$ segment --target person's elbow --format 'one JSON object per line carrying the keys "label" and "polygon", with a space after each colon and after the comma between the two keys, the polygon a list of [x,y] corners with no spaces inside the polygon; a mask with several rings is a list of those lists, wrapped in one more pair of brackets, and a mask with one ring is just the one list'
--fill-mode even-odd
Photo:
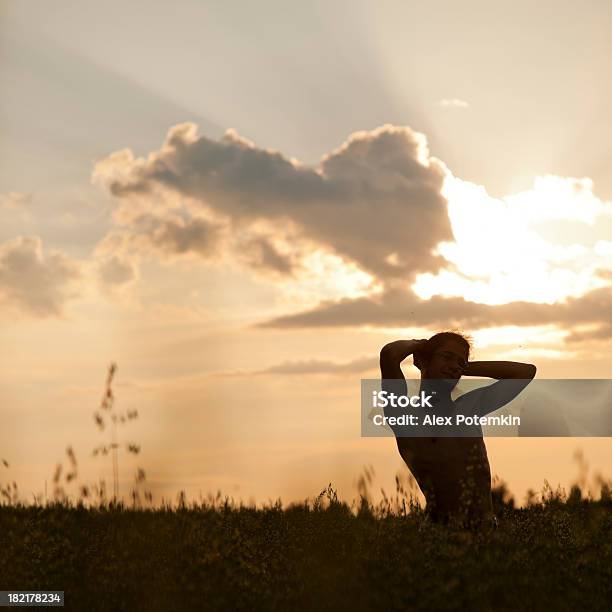
{"label": "person's elbow", "polygon": [[390,342],[383,346],[380,351],[380,363],[388,362],[397,360],[397,353],[396,349],[395,342]]}
{"label": "person's elbow", "polygon": [[533,364],[523,364],[524,368],[524,374],[520,377],[526,379],[532,380],[531,379],[535,378],[537,371],[537,367]]}

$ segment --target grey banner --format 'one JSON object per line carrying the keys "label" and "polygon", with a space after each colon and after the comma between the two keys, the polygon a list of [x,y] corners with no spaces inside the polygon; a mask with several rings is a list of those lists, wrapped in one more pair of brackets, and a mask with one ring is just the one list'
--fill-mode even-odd
{"label": "grey banner", "polygon": [[505,380],[461,379],[455,387],[455,381],[427,380],[361,379],[361,426],[362,436],[371,437],[389,436],[410,437],[465,437],[484,436],[521,437],[612,437],[612,379],[563,379]]}

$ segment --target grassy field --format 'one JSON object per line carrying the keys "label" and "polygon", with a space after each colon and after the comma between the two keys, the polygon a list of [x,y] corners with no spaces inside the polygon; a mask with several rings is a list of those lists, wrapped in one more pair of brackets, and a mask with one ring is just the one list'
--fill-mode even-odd
{"label": "grassy field", "polygon": [[351,507],[337,500],[331,487],[312,502],[283,508],[280,504],[257,508],[240,506],[218,499],[191,506],[183,504],[153,509],[133,509],[105,504],[95,508],[65,504],[34,506],[7,504],[0,506],[0,589],[64,589],[67,608],[81,610],[185,610],[250,609],[282,610],[463,609],[494,610],[540,609],[555,610],[608,610],[612,595],[612,502],[607,489],[598,501],[584,500],[576,489],[568,497],[550,492],[526,508],[516,509],[496,495],[499,527],[474,532],[431,524],[419,509],[388,503],[373,507],[366,503]]}

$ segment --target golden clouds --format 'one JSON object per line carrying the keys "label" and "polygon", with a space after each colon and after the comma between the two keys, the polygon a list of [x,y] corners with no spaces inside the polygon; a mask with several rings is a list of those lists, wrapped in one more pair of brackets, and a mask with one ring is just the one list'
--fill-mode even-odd
{"label": "golden clouds", "polygon": [[77,294],[75,282],[81,275],[78,263],[58,250],[44,252],[42,242],[38,236],[21,236],[0,245],[0,298],[4,306],[22,313],[41,317],[62,316],[65,302]]}
{"label": "golden clouds", "polygon": [[[440,241],[452,239],[445,198],[440,194],[446,172],[443,163],[429,157],[425,137],[406,127],[384,126],[373,131],[355,133],[339,148],[323,158],[319,167],[307,167],[285,157],[279,152],[260,148],[229,130],[219,142],[203,136],[196,138],[194,125],[184,124],[171,129],[162,147],[144,159],[135,159],[131,152],[118,152],[99,162],[94,171],[95,180],[102,181],[119,200],[119,218],[127,221],[125,231],[140,233],[133,227],[139,219],[128,211],[143,209],[143,200],[152,201],[166,193],[169,208],[187,223],[197,215],[210,215],[226,223],[230,231],[245,230],[262,221],[272,226],[276,238],[308,241],[355,264],[378,279],[412,277],[419,271],[436,271],[445,262],[432,251]],[[273,239],[257,236],[250,241],[254,267],[267,266],[276,271],[290,274],[297,266],[295,254],[282,256]],[[397,264],[387,261],[390,252],[397,252]],[[160,217],[165,213],[152,210],[146,214]]]}

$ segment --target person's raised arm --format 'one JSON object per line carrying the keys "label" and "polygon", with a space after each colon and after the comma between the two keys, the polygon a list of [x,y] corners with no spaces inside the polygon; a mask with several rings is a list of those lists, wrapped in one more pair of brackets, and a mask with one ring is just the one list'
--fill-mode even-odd
{"label": "person's raised arm", "polygon": [[381,373],[383,378],[404,378],[400,365],[408,356],[415,353],[427,340],[416,340],[399,340],[387,344],[380,350],[380,361]]}
{"label": "person's raised arm", "polygon": [[[414,353],[426,340],[399,340],[387,344],[380,350],[380,362],[381,376],[383,383],[383,389],[404,395],[407,393],[407,387],[404,375],[401,369],[400,364],[410,355]],[[392,380],[396,381],[391,385],[392,389],[384,389],[390,385],[385,383],[385,380]]]}
{"label": "person's raised arm", "polygon": [[461,405],[473,408],[477,414],[483,416],[500,408],[511,401],[520,394],[536,375],[536,366],[531,364],[507,361],[474,361],[468,363],[462,375],[471,376],[480,376],[498,379],[494,384],[468,392],[462,396],[458,400]]}
{"label": "person's raised arm", "polygon": [[530,380],[534,378],[537,370],[535,365],[526,363],[507,361],[473,361],[468,363],[463,373],[464,376],[477,376],[488,377],[498,379],[519,379]]}
{"label": "person's raised arm", "polygon": [[[401,362],[405,360],[410,354],[414,355],[415,365],[417,365],[418,360],[415,352],[425,340],[400,340],[386,344],[380,351],[381,390],[389,394],[394,394],[399,397],[408,395],[407,383],[400,366]],[[384,409],[385,416],[390,417],[397,417],[401,415],[402,409],[395,405],[388,404]],[[391,426],[396,436],[402,436],[403,426]]]}

